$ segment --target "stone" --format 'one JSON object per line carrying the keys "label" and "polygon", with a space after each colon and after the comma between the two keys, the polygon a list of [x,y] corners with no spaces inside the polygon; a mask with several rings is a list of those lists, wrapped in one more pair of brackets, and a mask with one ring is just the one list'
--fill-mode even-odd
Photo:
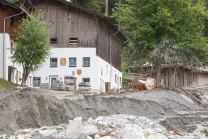
{"label": "stone", "polygon": [[88,136],[87,135],[87,139],[94,139],[92,137]]}
{"label": "stone", "polygon": [[152,132],[150,131],[144,131],[144,137],[147,139],[169,139],[167,137],[159,133]]}
{"label": "stone", "polygon": [[39,134],[44,137],[50,136],[54,136],[54,135],[58,134],[58,131],[56,130],[39,130]]}
{"label": "stone", "polygon": [[87,125],[89,126],[84,126],[85,132],[87,135],[94,135],[99,132],[97,128],[97,126],[91,125]]}
{"label": "stone", "polygon": [[112,137],[110,136],[106,136],[104,137],[100,137],[100,139],[112,139]]}
{"label": "stone", "polygon": [[96,135],[95,134],[94,139],[100,139],[100,135]]}
{"label": "stone", "polygon": [[126,127],[123,132],[123,139],[145,139],[142,128],[139,127],[135,125],[131,125],[127,127]]}
{"label": "stone", "polygon": [[67,124],[66,134],[66,138],[69,139],[87,139],[87,134],[85,132],[84,127],[82,123],[82,119],[83,121],[82,117],[79,117],[75,118],[68,126]]}
{"label": "stone", "polygon": [[13,89],[16,90],[23,91],[23,88],[21,87],[17,87]]}

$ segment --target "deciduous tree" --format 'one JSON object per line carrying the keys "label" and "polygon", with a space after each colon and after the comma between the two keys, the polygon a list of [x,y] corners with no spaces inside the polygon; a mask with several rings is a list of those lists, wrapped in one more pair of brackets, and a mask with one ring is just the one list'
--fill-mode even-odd
{"label": "deciduous tree", "polygon": [[187,64],[192,68],[196,67],[205,66],[208,64],[208,52],[207,39],[204,35],[203,31],[204,27],[205,19],[208,19],[208,14],[205,9],[205,5],[203,0],[137,0],[129,0],[127,4],[123,4],[119,3],[114,11],[113,18],[114,16],[121,26],[128,35],[131,36],[132,42],[133,43],[129,43],[127,51],[130,52],[128,56],[131,56],[131,60],[136,60],[138,64],[142,65],[149,62],[155,66],[156,76],[156,86],[160,87],[161,83],[161,79],[160,75],[161,71],[161,64],[164,63],[172,65],[174,64],[181,63]]}
{"label": "deciduous tree", "polygon": [[50,52],[50,48],[46,46],[49,41],[50,30],[50,26],[46,24],[46,22],[41,20],[43,16],[43,15],[40,11],[36,11],[31,13],[31,15],[27,15],[27,16],[23,21],[19,23],[18,30],[15,31],[15,35],[17,43],[17,44],[14,49],[15,51],[12,57],[11,58],[15,60],[18,63],[22,65],[23,69],[23,73],[22,84],[23,88],[24,86],[29,74],[36,71],[37,70],[45,63],[45,59],[49,56]]}

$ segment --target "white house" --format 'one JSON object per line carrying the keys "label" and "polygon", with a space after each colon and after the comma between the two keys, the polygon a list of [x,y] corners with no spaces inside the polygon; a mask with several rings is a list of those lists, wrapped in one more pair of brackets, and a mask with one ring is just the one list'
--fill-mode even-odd
{"label": "white house", "polygon": [[[89,82],[91,86],[92,91],[98,91],[106,92],[106,84],[110,83],[111,89],[120,89],[122,84],[121,59],[121,42],[126,40],[122,33],[118,31],[116,27],[104,16],[95,12],[64,0],[47,1],[31,0],[32,4],[37,8],[44,12],[44,19],[47,23],[51,23],[52,28],[52,33],[48,47],[51,47],[51,54],[49,59],[47,59],[45,65],[35,72],[30,74],[26,83],[26,86],[39,87],[41,83],[52,83],[54,79],[64,82],[66,76],[72,76],[77,78],[77,85],[81,82]],[[6,34],[5,40],[4,67],[3,62],[1,58],[0,76],[2,79],[5,74],[5,79],[13,82],[19,84],[21,83],[22,73],[22,66],[12,62],[9,58],[12,54],[11,47],[15,47],[15,38],[11,37],[12,27],[16,27],[18,22],[14,22],[21,19],[16,17],[12,19],[8,19],[11,23],[6,25],[9,31]],[[6,2],[4,3],[0,2],[0,8],[4,11],[13,10],[13,15],[21,11],[21,9],[11,7],[12,3]],[[20,0],[14,3],[21,5],[25,9],[30,10],[29,6],[31,3],[27,1],[24,3]],[[0,50],[2,56],[3,52],[3,45],[2,41],[3,37],[3,33],[0,36],[1,44]],[[3,76],[3,66],[5,71]]]}

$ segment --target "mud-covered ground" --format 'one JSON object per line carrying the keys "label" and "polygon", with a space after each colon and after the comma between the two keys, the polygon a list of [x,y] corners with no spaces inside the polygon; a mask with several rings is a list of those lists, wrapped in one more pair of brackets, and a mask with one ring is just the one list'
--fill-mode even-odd
{"label": "mud-covered ground", "polygon": [[142,91],[128,92],[117,94],[105,94],[95,95],[88,92],[83,93],[81,92],[67,92],[35,89],[30,92],[19,92],[0,90],[0,134],[10,134],[15,131],[28,128],[38,128],[44,126],[53,126],[68,122],[68,120],[77,117],[82,117],[86,120],[91,117],[96,118],[100,116],[106,116],[114,114],[128,114],[146,117],[150,119],[160,119],[162,125],[169,130],[186,130],[187,132],[191,132],[198,128],[195,125],[199,124],[206,128],[208,119],[208,113],[204,106],[194,101],[183,92],[163,89],[154,89],[150,91]]}

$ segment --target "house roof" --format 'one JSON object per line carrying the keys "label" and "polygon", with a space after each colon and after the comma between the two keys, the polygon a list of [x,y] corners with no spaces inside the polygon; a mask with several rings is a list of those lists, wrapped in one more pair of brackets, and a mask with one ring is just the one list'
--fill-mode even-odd
{"label": "house roof", "polygon": [[11,9],[16,12],[21,12],[20,6],[15,4],[16,3],[12,3],[5,0],[0,0],[0,4],[1,2],[2,4],[7,6]]}
{"label": "house roof", "polygon": [[[120,40],[125,41],[128,39],[113,25],[107,17],[101,14],[96,12],[89,9],[76,4],[70,2],[65,0],[56,0],[62,2],[65,4],[67,4],[73,7],[86,12],[97,16],[98,17],[104,22],[115,32],[119,31],[118,32],[118,36],[122,39]],[[27,0],[24,5],[27,6],[32,5],[34,8],[35,6],[33,6],[33,3],[36,4],[34,3],[38,2],[42,0]],[[13,2],[18,4],[21,3],[19,2],[24,0],[22,0],[17,0]]]}

